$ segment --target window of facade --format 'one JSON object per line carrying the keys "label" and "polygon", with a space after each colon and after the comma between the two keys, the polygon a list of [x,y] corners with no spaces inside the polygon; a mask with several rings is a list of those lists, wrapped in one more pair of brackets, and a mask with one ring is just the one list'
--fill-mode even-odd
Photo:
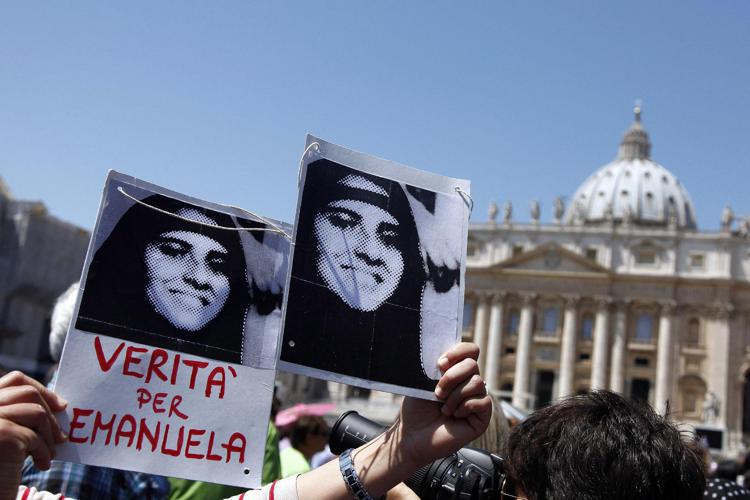
{"label": "window of facade", "polygon": [[592,340],[593,336],[594,320],[594,315],[588,312],[583,314],[581,322],[581,332],[580,332],[582,340]]}
{"label": "window of facade", "polygon": [[522,245],[514,245],[512,248],[512,257],[515,257],[523,253],[524,249]]}
{"label": "window of facade", "polygon": [[590,354],[586,352],[583,352],[579,353],[579,360],[582,361],[586,361],[590,360]]}
{"label": "window of facade", "polygon": [[689,320],[687,329],[686,334],[685,345],[692,347],[697,347],[701,345],[700,332],[700,320],[694,317]]}
{"label": "window of facade", "polygon": [[687,391],[683,396],[683,413],[695,413],[697,409],[697,404],[698,394],[691,391]]}
{"label": "window of facade", "polygon": [[546,334],[553,335],[557,332],[558,320],[559,312],[557,307],[544,307],[542,315],[542,331]]}
{"label": "window of facade", "polygon": [[693,376],[687,376],[679,382],[681,401],[681,411],[684,418],[688,418],[701,419],[702,417],[704,402],[706,391],[706,384],[701,378]]}
{"label": "window of facade", "polygon": [[653,339],[653,316],[649,313],[643,312],[638,314],[636,324],[635,337],[635,341],[645,343],[651,343]]}
{"label": "window of facade", "polygon": [[546,370],[541,370],[537,372],[535,396],[536,396],[535,409],[538,409],[549,404],[552,399],[555,376],[554,372]]}
{"label": "window of facade", "polygon": [[657,255],[655,250],[651,248],[641,248],[635,250],[635,260],[636,264],[643,265],[651,265],[656,263]]}
{"label": "window of facade", "polygon": [[650,380],[646,379],[634,378],[631,383],[631,390],[630,395],[631,399],[641,401],[648,402],[649,398],[650,388],[651,384]]}
{"label": "window of facade", "polygon": [[512,399],[511,395],[513,390],[513,384],[511,383],[505,383],[501,385],[500,390],[504,393],[501,397],[500,399],[510,403]]}
{"label": "window of facade", "polygon": [[700,253],[694,253],[689,255],[689,264],[691,268],[696,269],[703,269],[705,266],[705,258],[704,254]]}
{"label": "window of facade", "polygon": [[597,249],[593,247],[587,247],[585,251],[585,257],[589,260],[593,262],[597,262],[597,258],[598,254]]}
{"label": "window of facade", "polygon": [[536,349],[536,359],[539,361],[559,361],[559,353],[556,348],[546,347],[540,347]]}
{"label": "window of facade", "polygon": [[518,334],[519,325],[520,321],[520,312],[516,309],[511,309],[508,316],[508,321],[506,333],[510,335],[514,336]]}
{"label": "window of facade", "polygon": [[512,355],[516,352],[514,347],[508,347],[505,349],[505,353],[508,355]]}
{"label": "window of facade", "polygon": [[473,242],[469,242],[467,246],[467,255],[473,257],[478,255],[480,250],[479,245]]}
{"label": "window of facade", "polygon": [[474,320],[474,304],[470,302],[464,302],[463,319],[463,329],[465,330],[469,329],[473,326]]}
{"label": "window of facade", "polygon": [[636,357],[634,360],[634,365],[640,367],[647,367],[651,364],[649,358],[641,357]]}

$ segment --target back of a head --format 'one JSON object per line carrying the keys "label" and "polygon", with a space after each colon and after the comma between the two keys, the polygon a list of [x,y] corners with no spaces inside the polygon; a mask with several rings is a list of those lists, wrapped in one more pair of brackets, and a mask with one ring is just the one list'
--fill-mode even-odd
{"label": "back of a head", "polygon": [[513,429],[510,436],[508,462],[510,475],[530,500],[592,499],[675,499],[686,500],[702,498],[705,482],[702,464],[699,456],[683,439],[678,429],[665,418],[657,414],[647,404],[628,400],[615,393],[607,391],[597,391],[567,399],[538,411]]}
{"label": "back of a head", "polygon": [[290,442],[294,448],[298,448],[306,439],[309,434],[317,434],[322,435],[328,431],[328,425],[322,417],[313,415],[304,415],[299,418],[290,434]]}

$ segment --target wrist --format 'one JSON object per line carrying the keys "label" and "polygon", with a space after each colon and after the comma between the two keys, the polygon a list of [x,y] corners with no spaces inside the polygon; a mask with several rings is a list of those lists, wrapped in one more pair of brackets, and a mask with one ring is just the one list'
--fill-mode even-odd
{"label": "wrist", "polygon": [[367,490],[375,497],[385,494],[393,486],[409,478],[412,473],[427,462],[412,450],[399,421],[375,439],[353,451],[352,456],[358,474]]}

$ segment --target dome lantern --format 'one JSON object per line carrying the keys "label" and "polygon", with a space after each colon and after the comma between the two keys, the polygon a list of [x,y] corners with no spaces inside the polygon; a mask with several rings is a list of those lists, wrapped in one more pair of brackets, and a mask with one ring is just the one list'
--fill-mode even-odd
{"label": "dome lantern", "polygon": [[641,114],[642,110],[640,102],[634,108],[635,121],[624,135],[619,148],[617,160],[639,160],[650,159],[651,144],[648,134],[644,129],[641,123]]}

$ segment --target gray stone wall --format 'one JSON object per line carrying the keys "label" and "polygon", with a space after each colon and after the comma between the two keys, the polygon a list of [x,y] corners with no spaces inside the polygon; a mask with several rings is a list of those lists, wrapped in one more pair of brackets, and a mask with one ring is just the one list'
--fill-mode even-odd
{"label": "gray stone wall", "polygon": [[39,377],[43,376],[51,364],[48,352],[49,319],[55,299],[73,282],[79,280],[90,236],[86,230],[60,220],[48,214],[43,203],[14,200],[7,192],[0,191],[0,370],[20,369]]}

